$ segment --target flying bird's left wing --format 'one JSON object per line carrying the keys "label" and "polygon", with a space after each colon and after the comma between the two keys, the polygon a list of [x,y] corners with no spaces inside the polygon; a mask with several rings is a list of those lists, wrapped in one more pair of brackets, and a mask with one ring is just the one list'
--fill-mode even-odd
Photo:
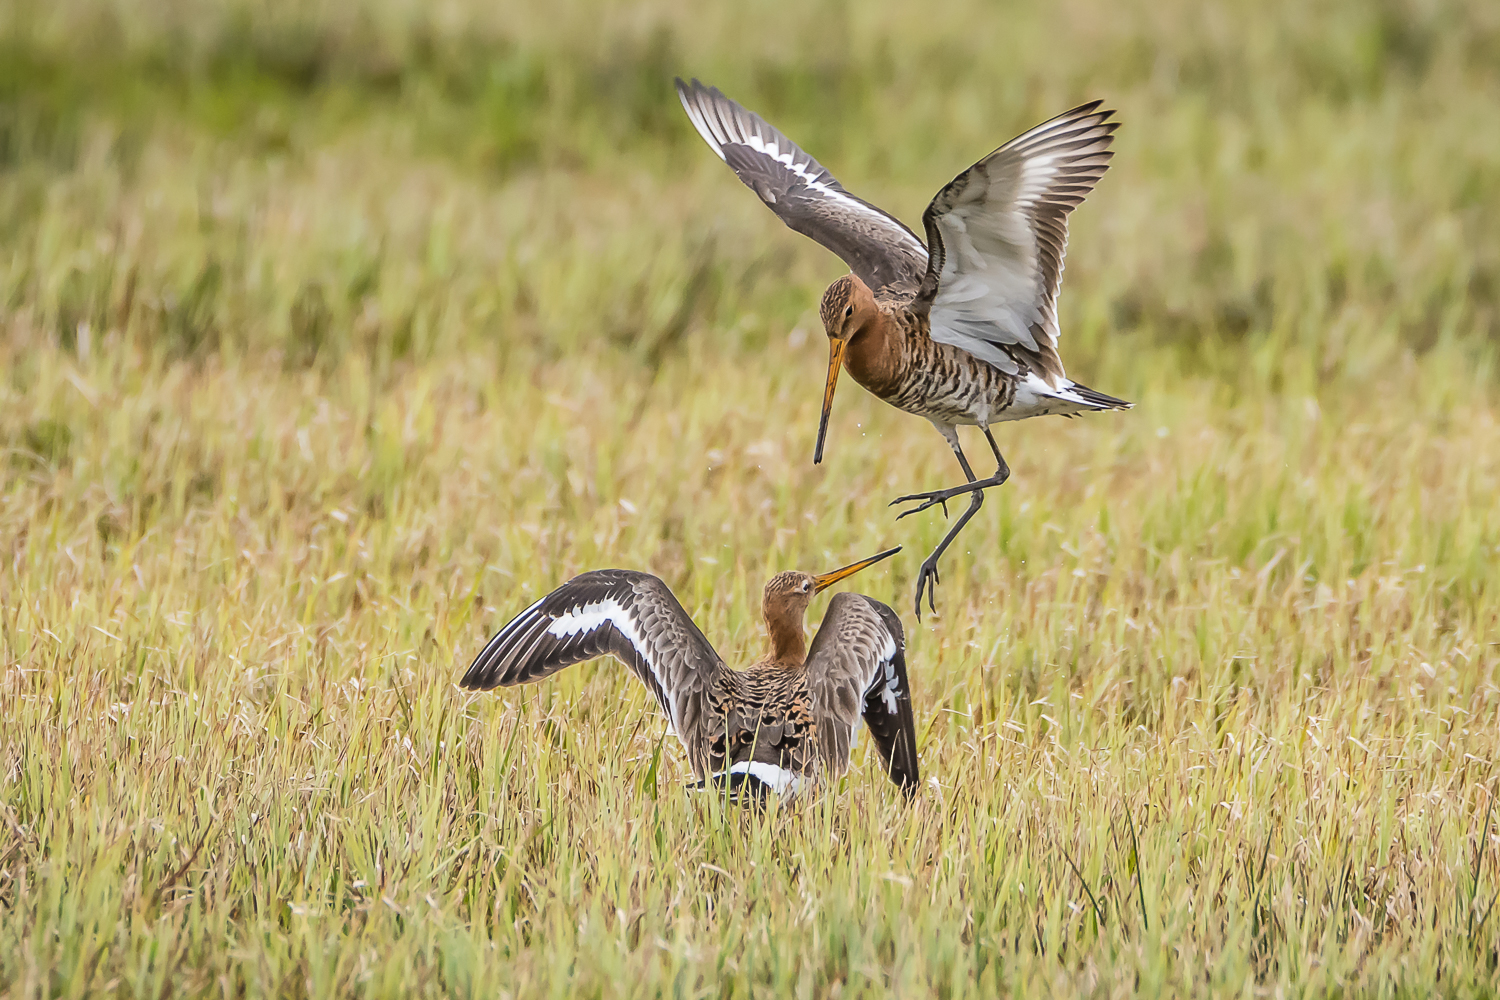
{"label": "flying bird's left wing", "polygon": [[870,289],[912,295],[928,266],[927,249],[913,232],[887,213],[849,193],[824,167],[771,125],[713,88],[694,80],[689,84],[677,79],[676,86],[680,100],[698,132],[711,147],[789,228],[809,237],[838,255]]}
{"label": "flying bird's left wing", "polygon": [[910,797],[920,782],[913,712],[905,662],[905,639],[899,616],[885,604],[863,595],[845,592],[834,596],[809,651],[806,666],[819,747],[825,763],[840,771],[847,767],[855,728],[862,716],[892,779]]}
{"label": "flying bird's left wing", "polygon": [[932,339],[960,348],[1010,374],[1018,374],[1022,363],[1054,389],[1063,388],[1065,373],[1057,349],[1059,334],[1056,310],[1067,240],[1067,219],[1106,171],[1112,154],[1109,147],[1119,123],[1095,101],[1070,110],[1016,137],[960,174],[937,194],[923,215],[931,258],[914,306],[929,309]]}

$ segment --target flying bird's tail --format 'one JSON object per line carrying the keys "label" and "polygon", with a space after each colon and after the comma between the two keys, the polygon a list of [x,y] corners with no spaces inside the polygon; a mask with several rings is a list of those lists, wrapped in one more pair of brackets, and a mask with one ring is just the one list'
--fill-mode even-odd
{"label": "flying bird's tail", "polygon": [[1128,409],[1133,407],[1134,403],[1113,397],[1088,387],[1073,382],[1066,390],[1068,395],[1076,397],[1090,409],[1102,410],[1121,409]]}
{"label": "flying bird's tail", "polygon": [[1012,405],[1000,412],[999,421],[1015,420],[1044,415],[1072,416],[1088,412],[1132,408],[1133,403],[1110,396],[1064,378],[1055,387],[1032,371],[1018,383]]}

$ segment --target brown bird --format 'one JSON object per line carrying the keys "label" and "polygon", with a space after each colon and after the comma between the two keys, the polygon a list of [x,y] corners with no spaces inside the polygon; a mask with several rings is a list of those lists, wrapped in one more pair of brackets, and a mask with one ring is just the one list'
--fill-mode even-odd
{"label": "brown bird", "polygon": [[[918,619],[924,590],[934,611],[939,558],[982,505],[984,490],[1004,483],[1011,473],[989,428],[993,423],[1049,414],[1068,415],[1134,405],[1068,380],[1059,356],[1056,306],[1067,239],[1067,219],[1107,169],[1116,121],[1094,100],[1028,130],[975,163],[937,193],[923,214],[926,244],[894,217],[847,192],[827,170],[768,123],[710,86],[676,80],[679,98],[698,132],[785,224],[836,253],[852,270],[827,288],[819,308],[831,345],[815,459],[820,463],[840,366],[871,393],[899,409],[928,418],[950,445],[968,482],[955,488],[906,495],[891,503],[919,502],[898,518],[969,493],[970,505],[922,565],[915,590]],[[957,425],[981,427],[998,464],[994,476],[977,480],[960,446]]]}
{"label": "brown bird", "polygon": [[790,794],[846,769],[861,716],[893,781],[911,796],[919,783],[913,715],[906,672],[904,633],[898,616],[890,607],[863,594],[836,593],[809,650],[803,635],[804,616],[813,596],[852,574],[899,551],[897,547],[823,575],[784,571],[771,579],[764,589],[762,611],[769,634],[770,652],[743,671],[728,668],[662,580],[645,572],[611,569],[582,573],[529,607],[502,628],[481,651],[459,684],[469,690],[483,690],[540,680],[569,665],[610,653],[629,667],[657,698],[701,785],[710,782],[737,790]]}

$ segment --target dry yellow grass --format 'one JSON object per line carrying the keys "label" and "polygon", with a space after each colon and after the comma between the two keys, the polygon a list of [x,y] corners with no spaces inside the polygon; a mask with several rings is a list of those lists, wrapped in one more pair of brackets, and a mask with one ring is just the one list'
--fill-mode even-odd
{"label": "dry yellow grass", "polygon": [[[939,18],[881,8],[763,4],[696,17],[657,3],[610,13],[589,5],[260,9],[125,2],[19,6],[0,18],[0,447],[0,992],[12,995],[992,995],[1002,993],[1493,996],[1500,942],[1500,816],[1491,812],[1500,746],[1500,442],[1494,362],[1500,303],[1500,22],[1485,4],[1063,5],[1045,15],[954,4]],[[907,623],[925,790],[908,808],[866,760],[825,798],[752,816],[684,794],[685,764],[643,691],[607,660],[500,696],[468,696],[451,684],[492,629],[573,572],[614,564],[663,576],[731,661],[758,647],[758,588],[780,568],[822,570],[895,543],[908,550],[858,587],[907,611],[915,566],[944,530],[935,513],[894,523],[889,498],[952,481],[952,458],[932,431],[849,387],[837,405],[824,466],[810,464],[824,349],[813,306],[838,264],[777,224],[690,133],[668,85],[677,72],[710,78],[782,124],[853,189],[915,222],[930,192],[979,153],[1070,101],[1102,94],[1124,112],[1118,163],[1077,217],[1062,310],[1070,374],[1140,403],[1133,412],[1002,428],[1014,473],[946,560],[936,620]]]}

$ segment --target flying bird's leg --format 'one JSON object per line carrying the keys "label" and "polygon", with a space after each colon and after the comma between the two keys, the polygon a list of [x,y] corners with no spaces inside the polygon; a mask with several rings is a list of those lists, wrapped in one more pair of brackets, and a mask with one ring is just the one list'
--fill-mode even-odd
{"label": "flying bird's leg", "polygon": [[[925,589],[931,610],[935,612],[935,588],[940,579],[937,568],[938,561],[954,539],[979,510],[983,503],[984,487],[1002,484],[1010,473],[1001,458],[1001,466],[993,480],[978,481],[961,449],[955,428],[950,425],[937,425],[952,449],[970,485],[951,491],[940,491],[955,496],[969,491],[971,499],[968,507],[920,567],[915,600],[915,613],[919,622],[921,617],[921,601]],[[904,512],[898,518],[944,501],[950,497],[933,498],[913,511]],[[1000,452],[995,448],[997,459]]]}
{"label": "flying bird's leg", "polygon": [[1002,484],[1008,480],[1011,470],[1002,455],[988,425],[984,425],[983,431],[997,463],[997,470],[993,478],[998,480],[997,485]]}
{"label": "flying bird's leg", "polygon": [[907,495],[892,501],[890,505],[921,500],[920,504],[899,514],[897,520],[911,514],[918,513],[938,504],[942,504],[946,515],[946,501],[969,493],[980,495],[983,490],[1004,484],[1010,476],[1010,471],[987,425],[983,429],[997,462],[997,470],[992,477],[982,480],[975,479],[959,446],[955,428],[939,426],[958,458],[969,480],[965,485],[947,489]]}

